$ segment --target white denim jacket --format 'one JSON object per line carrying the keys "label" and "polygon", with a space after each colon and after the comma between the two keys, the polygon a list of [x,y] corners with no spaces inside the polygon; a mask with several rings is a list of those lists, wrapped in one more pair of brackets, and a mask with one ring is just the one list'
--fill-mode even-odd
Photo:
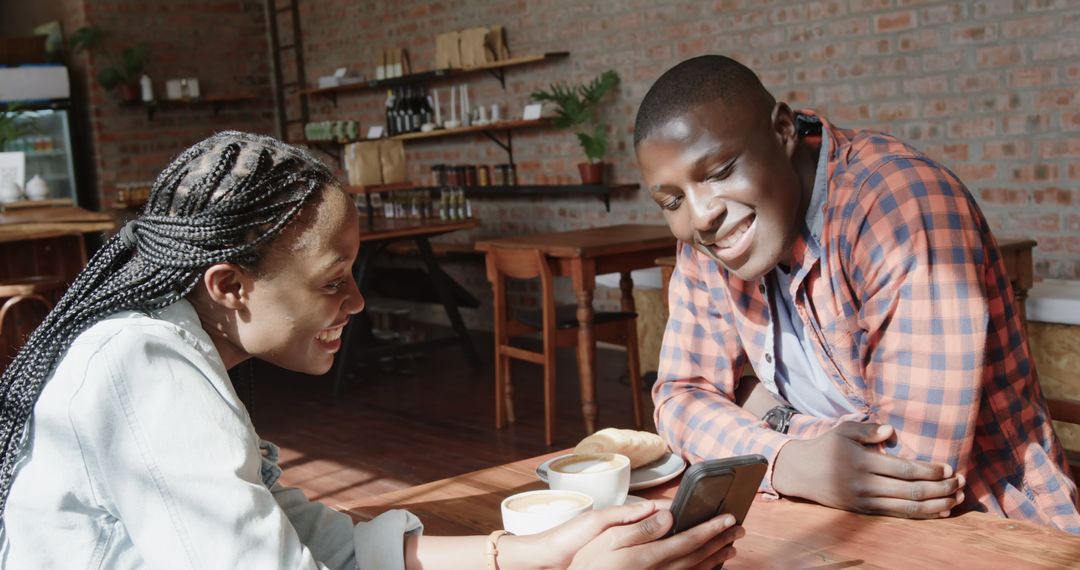
{"label": "white denim jacket", "polygon": [[403,534],[423,532],[418,519],[404,511],[391,511],[355,527],[348,516],[307,500],[300,491],[277,485],[276,447],[261,444],[246,411],[232,388],[224,365],[192,306],[184,300],[152,315],[130,312],[118,314],[97,324],[79,336],[45,386],[28,429],[30,443],[21,455],[0,531],[0,566],[13,569],[42,568],[223,568],[403,568]]}

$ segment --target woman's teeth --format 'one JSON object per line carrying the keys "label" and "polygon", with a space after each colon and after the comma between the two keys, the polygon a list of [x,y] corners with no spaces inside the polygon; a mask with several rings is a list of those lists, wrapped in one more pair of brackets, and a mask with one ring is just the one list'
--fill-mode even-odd
{"label": "woman's teeth", "polygon": [[315,338],[320,341],[327,342],[332,342],[340,338],[344,327],[344,325],[325,330],[317,334]]}
{"label": "woman's teeth", "polygon": [[738,242],[738,241],[749,228],[753,224],[754,216],[750,216],[737,226],[723,239],[715,243],[715,245],[720,248],[727,248],[732,246]]}

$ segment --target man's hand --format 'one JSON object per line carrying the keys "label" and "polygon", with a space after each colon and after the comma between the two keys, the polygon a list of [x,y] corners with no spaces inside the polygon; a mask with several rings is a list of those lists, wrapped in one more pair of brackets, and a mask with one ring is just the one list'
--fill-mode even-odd
{"label": "man's hand", "polygon": [[882,453],[875,447],[893,436],[893,428],[887,425],[843,422],[828,432],[812,439],[790,441],[782,448],[775,461],[772,483],[779,494],[805,498],[828,506],[862,513],[921,519],[944,517],[963,500],[963,476],[954,476],[950,466],[903,459]]}

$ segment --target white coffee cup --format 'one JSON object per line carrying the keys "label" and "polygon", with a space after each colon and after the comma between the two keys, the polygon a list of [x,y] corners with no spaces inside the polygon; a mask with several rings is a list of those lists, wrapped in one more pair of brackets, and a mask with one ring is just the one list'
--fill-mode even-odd
{"label": "white coffee cup", "polygon": [[570,491],[539,490],[515,494],[503,500],[501,504],[501,510],[504,529],[516,535],[527,535],[539,533],[559,525],[584,512],[591,510],[593,506],[593,499],[586,494]]}
{"label": "white coffee cup", "polygon": [[628,494],[631,468],[629,459],[625,455],[610,453],[585,453],[572,455],[555,460],[548,466],[547,475],[550,488],[554,490],[574,491],[583,493],[593,498],[594,508],[599,509],[624,503]]}

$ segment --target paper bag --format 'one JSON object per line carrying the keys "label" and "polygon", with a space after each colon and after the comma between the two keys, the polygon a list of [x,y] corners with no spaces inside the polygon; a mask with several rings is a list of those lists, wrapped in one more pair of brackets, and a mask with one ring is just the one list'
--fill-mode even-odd
{"label": "paper bag", "polygon": [[382,184],[382,168],[380,158],[380,150],[378,143],[370,142],[351,143],[345,146],[345,165],[349,186],[369,186]]}
{"label": "paper bag", "polygon": [[461,63],[462,67],[470,67],[480,65],[488,62],[486,44],[488,32],[487,28],[471,28],[461,31],[460,52],[461,50]]}
{"label": "paper bag", "polygon": [[492,26],[489,30],[487,38],[487,46],[491,55],[490,61],[502,61],[510,58],[507,40],[506,41],[505,29],[501,26]]}
{"label": "paper bag", "polygon": [[455,31],[439,34],[436,38],[436,54],[435,69],[461,68],[460,40],[460,33]]}
{"label": "paper bag", "polygon": [[403,141],[397,140],[385,139],[377,143],[379,148],[378,154],[381,165],[382,184],[391,184],[407,181],[407,175]]}

